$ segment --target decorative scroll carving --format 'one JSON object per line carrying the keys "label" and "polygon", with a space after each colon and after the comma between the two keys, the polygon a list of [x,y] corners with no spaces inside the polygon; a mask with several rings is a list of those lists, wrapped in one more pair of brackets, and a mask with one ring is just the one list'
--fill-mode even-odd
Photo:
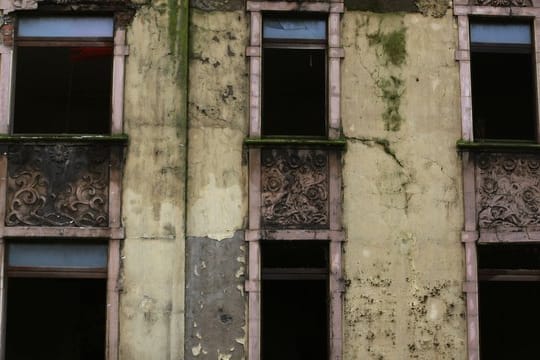
{"label": "decorative scroll carving", "polygon": [[518,7],[532,6],[532,1],[530,0],[475,0],[475,4],[478,5],[494,6],[499,7],[515,6]]}
{"label": "decorative scroll carving", "polygon": [[328,218],[328,152],[320,150],[294,149],[262,149],[262,221],[263,227],[296,228],[327,228],[329,223]]}
{"label": "decorative scroll carving", "polygon": [[108,195],[110,150],[108,146],[72,145],[58,144],[54,145],[15,145],[8,148],[8,169],[6,215],[5,224],[9,226],[57,226],[102,227],[108,226]]}
{"label": "decorative scroll carving", "polygon": [[517,154],[513,153],[503,154],[494,154],[479,154],[476,159],[477,173],[477,206],[479,227],[484,228],[500,227],[507,228],[540,226],[540,156],[531,154]]}

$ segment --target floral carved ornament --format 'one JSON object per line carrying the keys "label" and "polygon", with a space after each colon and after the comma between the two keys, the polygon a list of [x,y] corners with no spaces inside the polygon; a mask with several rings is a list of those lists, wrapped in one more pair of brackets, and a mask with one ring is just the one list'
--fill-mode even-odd
{"label": "floral carved ornament", "polygon": [[540,225],[540,156],[531,154],[480,154],[477,159],[477,202],[478,222],[479,228],[520,228]]}
{"label": "floral carved ornament", "polygon": [[328,228],[328,153],[322,150],[292,149],[262,149],[262,223],[264,227],[291,228]]}
{"label": "floral carved ornament", "polygon": [[517,7],[528,6],[532,6],[531,0],[476,0],[476,5],[496,6],[497,7],[515,6]]}
{"label": "floral carved ornament", "polygon": [[82,226],[102,227],[108,225],[108,211],[109,149],[89,146],[70,146],[59,144],[47,146],[12,146],[8,153],[8,179],[7,204],[5,224],[9,226]]}

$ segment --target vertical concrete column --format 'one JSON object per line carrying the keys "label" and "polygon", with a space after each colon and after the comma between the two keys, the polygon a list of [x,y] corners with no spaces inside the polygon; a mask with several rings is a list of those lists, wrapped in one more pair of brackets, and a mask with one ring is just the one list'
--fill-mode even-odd
{"label": "vertical concrete column", "polygon": [[[260,266],[261,260],[259,236],[252,237],[252,232],[246,231],[246,240],[248,240],[248,276],[245,288],[248,293],[248,332],[249,336],[248,345],[248,360],[258,360],[260,356],[261,320],[260,316],[261,308],[261,270]],[[249,230],[256,230],[260,229],[260,208],[261,204],[260,189],[260,168],[261,152],[260,148],[253,148],[249,150],[249,186],[250,190],[249,203]]]}
{"label": "vertical concrete column", "polygon": [[473,141],[472,99],[471,94],[472,90],[471,81],[470,47],[469,30],[469,21],[468,16],[464,15],[462,16],[458,16],[458,49],[456,53],[456,58],[459,62],[460,82],[461,117],[462,119],[462,140]]}
{"label": "vertical concrete column", "polygon": [[125,43],[126,39],[126,32],[125,28],[119,28],[115,30],[114,41],[113,73],[112,84],[112,110],[111,133],[114,134],[119,134],[123,132],[123,117],[124,89],[125,67],[125,58],[128,54],[128,48]]}
{"label": "vertical concrete column", "polygon": [[250,91],[249,102],[250,106],[249,117],[249,137],[261,137],[261,62],[262,19],[262,15],[260,11],[251,11],[251,22],[250,45],[247,50],[247,54],[250,58],[250,81],[249,85]]}
{"label": "vertical concrete column", "polygon": [[[540,18],[536,17],[534,21],[534,32],[533,30],[534,38],[534,49],[536,50],[535,54],[536,74],[536,86],[537,104],[540,104],[540,70],[539,72],[540,66]],[[536,141],[539,142],[540,140],[540,124],[537,116],[536,129]]]}
{"label": "vertical concrete column", "polygon": [[479,327],[478,304],[478,286],[476,245],[478,238],[477,225],[475,187],[475,179],[474,158],[471,153],[465,153],[462,155],[463,161],[463,179],[464,201],[464,211],[465,219],[464,230],[462,234],[462,241],[465,245],[466,275],[464,290],[466,296],[467,318],[468,360],[479,360]]}
{"label": "vertical concrete column", "polygon": [[341,83],[340,79],[341,67],[341,59],[344,53],[341,43],[341,23],[340,18],[344,8],[343,3],[331,3],[328,21],[328,109],[328,133],[329,139],[336,139],[340,137],[341,131]]}
{"label": "vertical concrete column", "polygon": [[118,360],[119,336],[119,296],[118,281],[120,270],[120,239],[111,239],[109,242],[108,263],[107,288],[106,331],[106,360]]}
{"label": "vertical concrete column", "polygon": [[5,45],[0,45],[0,133],[4,134],[8,133],[11,120],[11,99],[12,77],[13,49]]}

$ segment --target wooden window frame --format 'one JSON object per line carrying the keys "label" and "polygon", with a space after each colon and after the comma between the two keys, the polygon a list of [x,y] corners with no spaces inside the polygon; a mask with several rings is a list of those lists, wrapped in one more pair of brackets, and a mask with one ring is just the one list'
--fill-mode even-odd
{"label": "wooden window frame", "polygon": [[[474,17],[495,17],[503,22],[507,19],[511,21],[520,20],[526,21],[530,20],[532,24],[532,41],[534,64],[536,71],[536,99],[537,109],[540,102],[540,72],[538,71],[540,63],[540,4],[535,0],[510,0],[510,6],[503,6],[488,2],[484,6],[480,0],[453,0],[453,12],[457,19],[458,31],[458,46],[455,54],[455,58],[459,65],[460,91],[461,135],[462,140],[466,142],[474,142],[472,108],[471,75],[471,60],[470,19]],[[463,190],[464,196],[464,229],[461,235],[461,241],[464,245],[465,251],[465,279],[463,290],[466,296],[468,360],[480,360],[479,327],[479,313],[478,286],[479,276],[477,256],[477,244],[482,243],[494,242],[513,243],[523,241],[523,236],[514,236],[510,233],[481,237],[477,227],[475,153],[464,151],[462,155]],[[540,141],[540,133],[539,118],[537,117],[535,126],[537,130],[535,137],[536,141]]]}
{"label": "wooden window frame", "polygon": [[[6,242],[16,239],[71,238],[76,237],[79,241],[98,239],[105,239],[108,243],[108,266],[100,272],[90,271],[85,275],[107,278],[106,289],[107,294],[105,360],[119,360],[119,298],[120,256],[121,242],[125,237],[125,232],[121,222],[122,171],[120,166],[110,166],[109,179],[109,223],[107,228],[53,227],[30,227],[26,226],[6,227],[4,220],[0,221],[0,360],[5,357],[6,279],[10,270],[6,268]],[[21,12],[37,9],[37,3],[23,2],[21,7],[13,0],[9,0],[0,4],[0,9],[7,20],[0,32],[4,37],[4,41],[0,45],[0,134],[9,135],[13,116],[14,46],[12,21],[17,18],[14,11]],[[119,9],[109,12],[114,19],[114,31],[112,40],[113,50],[113,59],[110,124],[110,136],[123,135],[125,60],[129,53],[129,48],[126,43],[126,28],[133,15],[131,10]],[[7,183],[5,175],[0,177],[0,219],[5,219],[5,208]],[[0,174],[7,174],[7,153],[0,156]],[[112,161],[116,164],[121,164],[123,156],[119,150],[111,153]],[[59,269],[47,275],[67,275],[73,271],[63,272]],[[44,43],[42,38],[38,41],[44,45],[51,46],[54,42]],[[93,39],[96,45],[102,44],[101,39]],[[77,12],[69,11],[69,16],[78,16]],[[14,272],[22,277],[29,272]],[[47,16],[46,11],[37,15]],[[86,11],[80,16],[89,15]],[[77,44],[70,38],[71,44]],[[87,37],[84,42],[88,46]],[[108,38],[107,43],[112,44]]]}

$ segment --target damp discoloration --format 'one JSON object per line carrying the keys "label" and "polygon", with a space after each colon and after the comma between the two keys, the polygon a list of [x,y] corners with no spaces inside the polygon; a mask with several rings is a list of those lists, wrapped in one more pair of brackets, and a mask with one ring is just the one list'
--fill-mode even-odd
{"label": "damp discoloration", "polygon": [[239,231],[231,238],[224,239],[220,241],[206,237],[188,237],[186,250],[187,262],[186,286],[187,290],[186,305],[186,353],[187,359],[216,359],[233,360],[245,358],[243,343],[246,323],[245,314],[246,299],[243,292],[238,291],[239,286],[243,287],[244,279],[244,262],[237,259],[245,258],[244,245],[244,233]]}
{"label": "damp discoloration", "polygon": [[[455,141],[460,135],[458,70],[454,59],[455,39],[453,34],[454,20],[449,13],[440,18],[418,14],[380,14],[345,12],[343,20],[343,40],[346,56],[343,62],[343,132],[347,142],[343,171],[344,193],[344,221],[347,231],[344,259],[346,282],[344,326],[344,359],[466,359],[465,305],[461,287],[463,275],[460,233],[462,225],[461,176],[459,159],[455,151]],[[405,47],[393,54],[384,48],[385,35]]]}
{"label": "damp discoloration", "polygon": [[130,143],[126,150],[126,163],[123,176],[122,213],[127,236],[123,242],[119,324],[120,328],[119,358],[132,359],[183,358],[184,350],[183,316],[184,308],[184,250],[185,182],[186,170],[185,162],[187,95],[187,2],[175,1],[138,2],[137,13],[127,31],[127,42],[130,52],[126,59],[124,118],[124,132],[129,133]]}
{"label": "damp discoloration", "polygon": [[206,12],[193,10],[191,21],[191,40],[193,44],[190,51],[190,97],[188,106],[190,122],[189,131],[189,157],[188,214],[187,220],[189,236],[206,236],[216,239],[230,238],[236,229],[242,229],[247,212],[246,168],[242,160],[243,140],[247,132],[247,63],[244,54],[247,35],[247,20],[244,12]]}

